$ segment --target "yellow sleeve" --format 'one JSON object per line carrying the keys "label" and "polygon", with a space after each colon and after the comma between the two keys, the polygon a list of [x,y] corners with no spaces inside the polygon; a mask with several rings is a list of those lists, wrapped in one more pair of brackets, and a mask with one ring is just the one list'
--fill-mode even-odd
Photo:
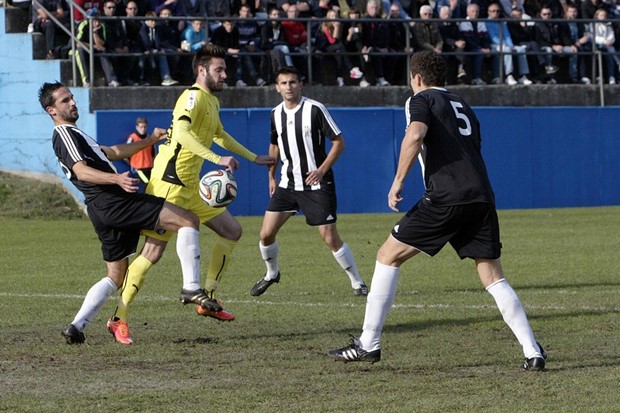
{"label": "yellow sleeve", "polygon": [[237,141],[221,127],[216,134],[214,138],[214,142],[219,146],[229,151],[239,155],[252,162],[256,161],[257,155],[250,151],[242,145]]}
{"label": "yellow sleeve", "polygon": [[183,147],[200,157],[216,164],[221,160],[221,156],[215,153],[205,146],[200,143],[196,138],[195,134],[191,129],[191,125],[188,119],[176,119],[174,126],[174,139],[178,141]]}

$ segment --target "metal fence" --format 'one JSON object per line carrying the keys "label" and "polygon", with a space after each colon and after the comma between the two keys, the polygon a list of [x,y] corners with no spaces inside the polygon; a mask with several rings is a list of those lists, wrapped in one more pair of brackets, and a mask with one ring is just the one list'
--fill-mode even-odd
{"label": "metal fence", "polygon": [[[171,16],[165,18],[155,17],[121,17],[100,15],[96,17],[87,16],[87,12],[72,0],[67,0],[69,7],[69,27],[67,27],[49,12],[45,12],[51,20],[70,37],[73,81],[73,86],[76,86],[77,75],[76,54],[77,48],[83,48],[89,55],[90,80],[94,79],[95,66],[94,62],[95,58],[93,43],[92,19],[97,19],[101,21],[126,20],[155,20],[188,21],[199,19],[204,21],[208,40],[210,23],[219,23],[225,20],[235,21],[246,20],[235,16],[223,17]],[[313,57],[319,56],[335,56],[334,52],[318,51],[314,45],[315,35],[313,27],[325,21],[355,22],[357,23],[376,22],[377,18],[367,18],[361,17],[357,19],[280,18],[268,20],[287,21],[299,21],[305,24],[308,37],[303,51],[291,51],[290,56],[300,56],[306,58],[307,84],[313,84]],[[453,22],[457,24],[464,21],[489,23],[490,19],[449,19],[443,20],[435,18],[425,20],[417,18],[407,19],[390,19],[380,19],[381,23],[402,23],[406,33],[405,42],[405,50],[400,51],[388,50],[384,52],[373,51],[373,54],[388,56],[409,56],[416,51],[411,43],[412,35],[412,26],[419,22],[434,22],[438,23]],[[610,52],[598,50],[592,38],[591,51],[558,54],[558,56],[581,55],[592,57],[592,73],[597,73],[602,105],[604,105],[603,83],[603,57]],[[89,20],[89,43],[80,42],[76,36],[77,27],[75,20],[75,13],[76,9]],[[567,19],[546,19],[534,18],[520,20],[502,18],[491,20],[499,24],[500,43],[505,36],[504,32],[505,28],[502,22],[517,21],[523,21],[532,24],[543,21],[553,23],[567,23]],[[612,23],[613,19],[601,20],[579,19],[575,21],[590,25],[595,22]],[[479,52],[441,52],[447,56],[455,55],[465,56],[479,54]],[[250,52],[239,52],[239,55],[264,56],[264,51]],[[166,51],[167,55],[193,55],[193,52],[176,52]],[[528,50],[524,55],[529,56],[548,53],[543,51],[535,52]],[[117,53],[103,52],[97,56],[104,56],[119,57]],[[265,23],[268,19],[256,16],[253,20],[261,24]],[[505,53],[502,48],[498,51],[493,53],[501,60]],[[122,56],[133,57],[142,56],[142,53],[127,53]],[[503,65],[499,64],[500,80],[504,79]],[[406,73],[410,73],[409,59],[406,59]],[[345,52],[351,56],[362,56],[357,52]],[[33,5],[42,6],[38,0],[33,0]],[[407,84],[409,79],[407,75]]]}

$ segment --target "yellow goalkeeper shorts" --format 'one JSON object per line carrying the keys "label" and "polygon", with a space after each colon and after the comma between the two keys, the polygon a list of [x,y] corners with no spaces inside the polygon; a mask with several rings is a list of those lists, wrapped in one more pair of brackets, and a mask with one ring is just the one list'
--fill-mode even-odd
{"label": "yellow goalkeeper shorts", "polygon": [[[198,216],[201,223],[205,224],[225,211],[226,207],[216,208],[210,207],[200,199],[198,188],[189,188],[182,186],[165,182],[158,179],[152,179],[148,184],[145,192],[163,198],[169,202],[186,209]],[[156,231],[150,230],[143,230],[142,235],[165,241],[169,241],[175,231],[168,231],[160,230]]]}

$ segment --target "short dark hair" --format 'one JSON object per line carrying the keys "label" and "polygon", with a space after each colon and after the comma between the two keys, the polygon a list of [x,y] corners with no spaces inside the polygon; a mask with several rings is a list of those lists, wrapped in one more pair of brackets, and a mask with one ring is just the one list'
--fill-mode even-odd
{"label": "short dark hair", "polygon": [[413,54],[410,60],[410,72],[412,76],[419,74],[426,85],[443,87],[446,82],[446,77],[447,67],[445,59],[434,51],[424,51]]}
{"label": "short dark hair", "polygon": [[39,101],[44,111],[46,111],[48,106],[54,106],[55,100],[54,93],[61,88],[65,87],[65,85],[57,81],[54,83],[44,83],[40,88],[38,94]]}
{"label": "short dark hair", "polygon": [[222,47],[212,44],[207,44],[199,50],[196,54],[193,59],[192,65],[194,73],[198,73],[197,70],[198,66],[201,65],[207,68],[209,67],[210,63],[213,58],[220,58],[224,59],[226,56],[226,50]]}
{"label": "short dark hair", "polygon": [[281,74],[291,74],[296,76],[298,81],[301,81],[301,77],[299,71],[296,67],[290,66],[286,66],[281,68],[277,71],[275,78],[277,83],[278,79]]}

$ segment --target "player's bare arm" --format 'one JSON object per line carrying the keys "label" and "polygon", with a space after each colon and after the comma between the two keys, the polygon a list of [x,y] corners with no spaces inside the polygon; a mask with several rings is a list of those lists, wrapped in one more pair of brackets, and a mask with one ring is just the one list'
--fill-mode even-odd
{"label": "player's bare arm", "polygon": [[131,177],[128,171],[121,174],[111,173],[101,171],[88,166],[85,161],[80,161],[73,165],[73,171],[79,180],[96,184],[112,185],[115,184],[119,186],[127,192],[137,192],[139,180]]}
{"label": "player's bare arm", "polygon": [[268,167],[270,167],[276,164],[276,159],[272,156],[258,155],[254,161],[255,164],[260,165],[264,165]]}
{"label": "player's bare arm", "polygon": [[322,179],[325,173],[331,169],[340,156],[344,150],[345,146],[345,142],[341,134],[332,139],[332,146],[324,162],[315,170],[308,173],[305,182],[308,185],[315,185],[319,183]]}
{"label": "player's bare arm", "polygon": [[153,145],[167,138],[168,134],[166,130],[161,128],[155,128],[152,134],[145,139],[129,143],[119,144],[111,146],[101,146],[101,148],[108,158],[113,161],[116,160],[120,160],[129,157],[135,153],[145,148]]}
{"label": "player's bare arm", "polygon": [[408,127],[401,145],[401,149],[396,174],[388,195],[388,206],[394,211],[398,211],[397,205],[403,200],[402,195],[402,190],[404,185],[404,181],[414,164],[422,146],[424,138],[428,130],[428,126],[421,122],[413,121]]}
{"label": "player's bare arm", "polygon": [[276,175],[277,165],[280,159],[279,151],[279,147],[274,144],[270,144],[269,149],[269,154],[274,160],[274,164],[270,165],[268,169],[269,187],[269,196],[271,197],[275,192],[277,185]]}

